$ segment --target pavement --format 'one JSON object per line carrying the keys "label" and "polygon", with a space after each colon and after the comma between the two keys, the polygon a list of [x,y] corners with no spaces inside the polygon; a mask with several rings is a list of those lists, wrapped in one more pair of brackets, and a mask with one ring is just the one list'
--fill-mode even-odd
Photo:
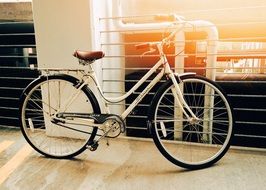
{"label": "pavement", "polygon": [[19,130],[13,129],[0,128],[0,190],[121,190],[175,190],[179,189],[190,190],[200,189],[209,190],[249,190],[266,189],[266,150],[235,149],[231,149],[218,163],[211,167],[203,170],[189,171],[172,164],[163,157],[152,142],[140,139],[122,138],[114,139],[110,141],[110,146],[106,145],[105,141],[101,142],[99,147],[94,153],[88,150],[73,159],[68,160],[52,159],[44,157],[32,149],[25,141]]}

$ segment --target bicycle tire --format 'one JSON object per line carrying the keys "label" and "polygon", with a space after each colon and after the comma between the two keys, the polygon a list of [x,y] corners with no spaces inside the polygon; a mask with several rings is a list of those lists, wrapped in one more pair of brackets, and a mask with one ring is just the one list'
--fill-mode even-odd
{"label": "bicycle tire", "polygon": [[[97,127],[92,126],[90,130],[83,126],[71,125],[66,125],[73,128],[69,129],[53,123],[48,119],[47,114],[49,109],[50,114],[56,112],[56,109],[62,105],[63,100],[70,96],[71,93],[75,92],[79,85],[79,80],[71,76],[63,74],[59,74],[57,75],[41,76],[28,85],[23,92],[20,98],[20,127],[23,135],[28,143],[38,152],[47,157],[56,158],[71,158],[79,154],[85,150],[88,143],[93,142],[97,132]],[[81,90],[81,92],[75,100],[78,101],[71,104],[67,111],[69,112],[73,111],[77,112],[82,111],[90,111],[93,113],[101,114],[100,107],[97,100],[91,90],[85,85]],[[89,133],[80,135],[82,133],[72,129],[78,129],[79,131],[81,128]],[[74,106],[75,103],[80,105],[78,106]],[[83,103],[86,106],[82,106]]]}
{"label": "bicycle tire", "polygon": [[226,95],[216,83],[204,77],[194,75],[194,76],[189,75],[181,77],[181,89],[183,89],[184,97],[188,105],[195,115],[201,119],[200,121],[193,123],[186,120],[179,106],[174,102],[174,98],[172,94],[172,90],[173,85],[171,80],[167,81],[158,91],[152,101],[148,116],[149,130],[156,146],[163,156],[175,165],[192,170],[205,168],[212,165],[222,158],[229,149],[233,133],[234,118],[232,108]]}

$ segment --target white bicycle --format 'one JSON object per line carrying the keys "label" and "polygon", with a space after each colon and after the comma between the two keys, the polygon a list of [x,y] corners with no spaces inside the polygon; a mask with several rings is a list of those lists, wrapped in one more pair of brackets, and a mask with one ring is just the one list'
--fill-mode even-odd
{"label": "white bicycle", "polygon": [[[189,73],[178,74],[173,72],[170,67],[163,49],[180,30],[176,29],[170,35],[159,42],[154,42],[137,45],[137,48],[156,48],[160,56],[160,60],[123,96],[114,98],[105,97],[101,89],[91,63],[96,60],[104,57],[104,53],[100,51],[89,52],[85,51],[76,51],[73,55],[79,59],[79,63],[87,67],[87,69],[77,71],[81,77],[76,77],[66,74],[51,74],[43,72],[41,76],[28,85],[21,96],[20,119],[22,132],[28,143],[37,151],[46,156],[54,158],[70,158],[79,154],[88,148],[93,151],[97,149],[99,141],[106,137],[113,138],[126,131],[124,120],[152,88],[165,76],[166,80],[157,91],[151,101],[147,117],[147,127],[159,151],[170,161],[174,164],[189,169],[199,169],[208,167],[220,160],[228,150],[233,132],[233,126],[234,122],[232,110],[226,95],[216,83],[204,77]],[[118,103],[124,100],[138,89],[153,73],[157,74],[139,95],[125,110],[120,116],[109,112],[108,103]],[[88,84],[95,85],[104,107],[103,112],[94,92],[89,88]]]}

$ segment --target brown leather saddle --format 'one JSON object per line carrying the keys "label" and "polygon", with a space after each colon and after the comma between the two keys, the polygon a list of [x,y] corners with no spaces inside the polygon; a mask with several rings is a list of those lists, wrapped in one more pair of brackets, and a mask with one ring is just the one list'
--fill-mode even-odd
{"label": "brown leather saddle", "polygon": [[103,58],[105,56],[104,52],[100,51],[86,51],[76,50],[73,54],[73,56],[77,57],[79,59],[86,61],[92,62],[99,59]]}

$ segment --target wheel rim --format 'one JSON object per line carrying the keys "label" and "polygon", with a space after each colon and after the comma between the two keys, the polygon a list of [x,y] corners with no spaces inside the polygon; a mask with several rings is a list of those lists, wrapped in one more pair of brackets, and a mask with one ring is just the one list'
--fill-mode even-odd
{"label": "wheel rim", "polygon": [[[24,101],[21,114],[23,131],[27,140],[36,150],[45,155],[55,157],[66,157],[75,155],[85,147],[87,142],[90,137],[93,130],[92,127],[69,124],[65,125],[65,126],[88,132],[90,134],[81,133],[58,125],[51,122],[50,115],[52,115],[60,108],[66,105],[66,100],[77,90],[72,83],[64,80],[54,79],[47,82],[47,80],[40,83],[30,90]],[[82,90],[81,92],[72,104],[68,106],[68,107],[64,112],[93,113],[93,108],[88,98]]]}
{"label": "wheel rim", "polygon": [[155,118],[154,120],[157,143],[168,159],[176,164],[182,165],[197,166],[213,163],[220,159],[226,151],[228,147],[232,132],[232,115],[230,107],[225,97],[217,87],[204,80],[194,78],[184,80],[181,87],[184,91],[184,96],[186,101],[196,116],[202,120],[198,121],[188,121],[182,113],[180,107],[175,103],[171,91],[172,87],[170,86],[160,98],[155,111]]}

